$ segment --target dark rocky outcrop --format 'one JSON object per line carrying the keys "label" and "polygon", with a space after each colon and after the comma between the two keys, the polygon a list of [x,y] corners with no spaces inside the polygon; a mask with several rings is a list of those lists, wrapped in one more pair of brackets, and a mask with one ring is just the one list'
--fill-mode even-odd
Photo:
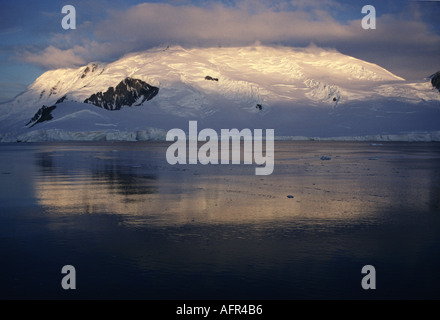
{"label": "dark rocky outcrop", "polygon": [[120,110],[122,106],[132,106],[138,101],[137,105],[141,105],[143,102],[148,101],[155,97],[159,93],[159,88],[150,85],[142,80],[130,78],[126,78],[115,87],[109,87],[106,92],[99,92],[90,96],[90,97],[83,102],[88,103],[109,110]]}
{"label": "dark rocky outcrop", "polygon": [[64,96],[63,97],[57,100],[56,103],[57,104],[61,103],[66,100],[66,98],[68,97]]}
{"label": "dark rocky outcrop", "polygon": [[431,77],[431,84],[440,91],[440,71],[436,73]]}
{"label": "dark rocky outcrop", "polygon": [[218,78],[214,78],[210,76],[206,76],[205,79],[206,80],[213,81],[217,81],[218,83]]}
{"label": "dark rocky outcrop", "polygon": [[97,64],[93,64],[89,67],[88,65],[83,72],[82,76],[81,74],[81,79],[85,78],[89,72],[93,72],[92,73],[97,69],[98,65]]}
{"label": "dark rocky outcrop", "polygon": [[56,107],[55,105],[50,107],[43,105],[37,112],[34,116],[26,125],[27,127],[28,125],[30,129],[31,128],[37,124],[46,121],[52,120],[53,118],[52,114],[51,113]]}
{"label": "dark rocky outcrop", "polygon": [[58,82],[55,86],[51,88],[49,93],[49,97],[53,95],[56,95],[57,94],[58,86],[60,83],[60,81],[58,81]]}

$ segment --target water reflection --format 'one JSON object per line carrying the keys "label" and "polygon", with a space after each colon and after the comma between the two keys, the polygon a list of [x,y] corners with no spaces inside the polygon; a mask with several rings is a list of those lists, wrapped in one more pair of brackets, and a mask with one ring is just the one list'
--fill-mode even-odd
{"label": "water reflection", "polygon": [[40,204],[47,208],[50,212],[62,214],[72,213],[76,214],[93,213],[136,214],[142,213],[142,205],[148,201],[148,196],[157,193],[157,176],[152,173],[137,172],[142,166],[124,164],[120,158],[111,154],[116,151],[109,151],[107,156],[78,152],[49,152],[36,154],[36,163],[40,168],[41,172],[36,178],[36,195]]}
{"label": "water reflection", "polygon": [[[81,270],[82,289],[75,293],[77,298],[207,299],[380,298],[439,297],[440,284],[436,276],[440,267],[438,231],[440,227],[440,147],[434,144],[386,144],[382,148],[360,143],[276,143],[275,170],[271,176],[255,176],[255,166],[209,165],[169,166],[165,160],[166,143],[45,144],[20,147],[20,151],[0,152],[1,166],[11,166],[3,176],[1,197],[14,199],[0,215],[0,253],[8,258],[2,266],[3,293],[23,297],[23,292],[29,292],[30,298],[59,297],[59,278],[59,266],[71,263]],[[366,264],[373,264],[380,273],[380,289],[372,296],[360,289],[360,269]],[[49,285],[33,287],[35,277]],[[33,265],[32,274],[16,267]],[[332,159],[327,161],[320,160],[325,155]]]}
{"label": "water reflection", "polygon": [[[38,202],[54,213],[108,213],[126,216],[131,224],[142,224],[145,217],[149,224],[153,223],[174,225],[191,222],[204,223],[257,223],[266,222],[310,224],[317,228],[331,224],[380,223],[385,217],[382,212],[400,207],[404,211],[425,211],[438,210],[440,178],[434,174],[437,164],[433,159],[424,157],[424,153],[396,154],[393,148],[384,149],[348,144],[336,145],[320,145],[318,154],[316,146],[277,143],[275,173],[269,176],[254,176],[253,166],[221,165],[199,165],[171,166],[167,164],[164,157],[166,146],[161,146],[155,151],[134,152],[107,148],[87,151],[51,150],[36,154],[36,162],[41,171],[34,182]],[[332,161],[321,161],[321,154],[331,155]]]}

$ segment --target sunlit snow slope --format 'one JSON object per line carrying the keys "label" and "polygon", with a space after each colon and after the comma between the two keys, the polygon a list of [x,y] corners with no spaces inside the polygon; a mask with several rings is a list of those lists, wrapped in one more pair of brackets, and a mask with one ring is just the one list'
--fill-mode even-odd
{"label": "sunlit snow slope", "polygon": [[[302,49],[286,47],[251,46],[238,48],[209,48],[185,49],[181,47],[157,48],[142,52],[130,54],[112,63],[92,63],[77,69],[62,69],[49,71],[40,76],[25,92],[12,101],[0,106],[0,141],[76,140],[133,140],[162,139],[170,128],[188,129],[188,120],[198,120],[199,130],[203,128],[251,128],[274,129],[277,137],[293,137],[384,140],[390,139],[417,140],[438,140],[440,136],[440,94],[426,78],[416,83],[410,83],[379,66],[330,50],[315,48]],[[108,104],[92,105],[93,101],[102,101],[110,101],[110,108]],[[139,91],[139,82],[143,84],[144,91]],[[119,102],[117,106],[111,105],[112,100]],[[121,105],[120,101],[127,101],[127,106]]]}

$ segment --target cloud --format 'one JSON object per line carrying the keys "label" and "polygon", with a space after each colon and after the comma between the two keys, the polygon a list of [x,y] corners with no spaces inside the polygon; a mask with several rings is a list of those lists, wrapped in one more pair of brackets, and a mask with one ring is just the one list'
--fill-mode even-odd
{"label": "cloud", "polygon": [[98,25],[95,31],[95,36],[99,41],[124,43],[130,46],[156,45],[166,42],[183,42],[189,45],[236,45],[251,44],[258,40],[264,42],[277,42],[293,40],[313,41],[317,39],[341,37],[350,32],[347,26],[341,25],[322,9],[281,11],[275,8],[261,4],[250,6],[247,1],[242,1],[239,6],[229,7],[219,4],[214,4],[208,7],[186,6],[174,6],[169,4],[155,3],[145,3],[130,8],[123,12],[114,12],[109,19]]}
{"label": "cloud", "polygon": [[[414,58],[413,63],[417,63],[417,54],[428,69],[426,57],[434,55],[431,51],[440,51],[440,36],[432,31],[419,15],[377,15],[377,30],[362,30],[361,25],[362,14],[360,5],[357,13],[351,15],[351,20],[336,19],[338,12],[346,10],[342,4],[333,0],[317,1],[296,0],[292,1],[259,1],[241,0],[227,4],[212,2],[195,5],[183,0],[183,4],[144,3],[124,9],[106,10],[106,14],[102,19],[92,22],[88,21],[76,26],[78,30],[53,36],[51,45],[40,52],[33,53],[27,52],[20,57],[25,61],[40,65],[48,68],[70,66],[96,61],[114,60],[127,53],[162,45],[175,44],[186,46],[232,46],[251,45],[259,40],[262,44],[279,44],[295,46],[306,46],[312,42],[319,46],[332,47],[349,54],[356,54],[376,63],[381,63],[376,59],[382,57],[392,63],[390,56],[401,57],[406,53],[407,59]],[[440,68],[436,58],[431,67]],[[402,62],[398,68],[405,68]],[[401,62],[406,59],[394,59]],[[68,41],[71,47],[65,46]],[[64,49],[57,49],[65,45]]]}
{"label": "cloud", "polygon": [[[20,54],[19,59],[25,62],[31,63],[50,69],[66,67],[72,67],[82,65],[87,63],[81,56],[76,54],[74,49],[70,49],[62,50],[57,48],[53,46],[49,46],[42,51],[36,54],[26,51]],[[77,47],[77,49],[82,49],[81,47]]]}

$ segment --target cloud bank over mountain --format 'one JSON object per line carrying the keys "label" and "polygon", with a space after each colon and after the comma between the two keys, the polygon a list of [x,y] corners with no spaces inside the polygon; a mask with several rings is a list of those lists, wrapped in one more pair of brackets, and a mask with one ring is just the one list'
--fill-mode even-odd
{"label": "cloud bank over mountain", "polygon": [[397,15],[381,12],[379,3],[377,10],[377,30],[363,30],[360,23],[364,16],[361,12],[362,4],[357,2],[346,4],[340,1],[251,1],[243,0],[229,2],[205,2],[141,3],[126,7],[104,8],[92,12],[85,6],[77,5],[77,30],[66,31],[58,28],[59,32],[52,33],[48,46],[21,51],[15,57],[24,62],[36,64],[47,69],[77,66],[93,61],[110,61],[120,57],[129,52],[142,50],[160,45],[175,44],[189,47],[244,46],[259,42],[270,45],[277,44],[296,46],[306,46],[311,43],[328,48],[335,48],[340,51],[381,65],[403,77],[424,75],[429,70],[440,68],[438,60],[434,58],[440,49],[440,35],[423,19],[421,3],[401,3],[401,10]]}

